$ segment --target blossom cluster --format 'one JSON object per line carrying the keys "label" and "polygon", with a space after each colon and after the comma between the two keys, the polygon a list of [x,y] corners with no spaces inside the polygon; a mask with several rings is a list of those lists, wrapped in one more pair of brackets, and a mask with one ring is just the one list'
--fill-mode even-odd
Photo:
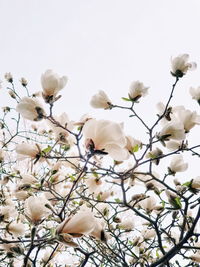
{"label": "blossom cluster", "polygon": [[[187,109],[183,106],[173,106],[171,101],[178,82],[191,70],[196,69],[196,63],[189,63],[189,55],[183,54],[171,59],[171,74],[175,80],[166,103],[157,103],[158,114],[151,114],[156,118],[152,125],[137,112],[137,107],[148,94],[150,88],[140,81],[132,81],[126,97],[122,97],[123,105],[117,105],[102,89],[92,97],[90,103],[93,108],[102,109],[112,112],[119,110],[126,110],[136,126],[146,133],[148,139],[142,140],[137,136],[126,133],[124,126],[126,122],[117,122],[104,119],[97,119],[87,114],[81,117],[79,121],[73,121],[65,112],[59,115],[54,115],[54,106],[61,97],[60,92],[66,87],[68,77],[60,76],[51,69],[41,75],[41,92],[30,92],[29,83],[25,78],[21,78],[20,83],[24,90],[19,93],[15,88],[15,80],[11,73],[6,73],[7,90],[12,100],[12,106],[3,107],[0,122],[0,170],[1,174],[0,185],[1,194],[0,207],[1,230],[0,245],[1,250],[0,261],[9,266],[86,266],[147,266],[176,266],[178,260],[183,267],[200,263],[199,226],[200,210],[199,205],[200,175],[191,176],[190,171],[189,160],[200,160],[199,145],[190,146],[190,133],[200,125],[200,116],[196,110]],[[191,98],[200,103],[200,87],[190,87]]]}

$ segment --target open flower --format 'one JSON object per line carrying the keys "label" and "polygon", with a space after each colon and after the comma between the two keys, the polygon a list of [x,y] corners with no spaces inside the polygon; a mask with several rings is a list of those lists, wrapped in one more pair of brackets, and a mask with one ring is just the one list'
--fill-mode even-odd
{"label": "open flower", "polygon": [[181,155],[176,155],[172,158],[169,168],[169,173],[174,175],[177,172],[185,172],[183,171],[187,170],[188,166],[188,163],[184,163],[183,158],[183,156]]}
{"label": "open flower", "polygon": [[42,95],[46,103],[51,103],[55,101],[57,99],[55,98],[60,90],[64,88],[67,82],[67,76],[59,77],[59,75],[53,72],[53,70],[48,69],[41,77],[41,82],[43,89]]}
{"label": "open flower", "polygon": [[171,139],[178,140],[183,140],[185,137],[185,131],[183,123],[177,121],[177,120],[175,121],[171,121],[166,124],[165,125],[162,129],[160,133],[158,135],[159,140],[163,141],[167,141]]}
{"label": "open flower", "polygon": [[180,123],[182,123],[184,127],[185,132],[188,133],[195,125],[199,125],[200,123],[200,117],[195,110],[194,112],[193,112],[189,110],[185,109],[185,107],[183,106],[178,106],[173,109],[172,119],[180,121]]}
{"label": "open flower", "polygon": [[152,162],[156,164],[157,165],[159,164],[160,160],[160,158],[163,154],[162,150],[158,148],[157,148],[153,150],[148,153],[147,152],[146,158],[152,159]]}
{"label": "open flower", "polygon": [[65,112],[60,115],[61,116],[56,116],[54,117],[56,122],[58,122],[61,126],[60,128],[60,126],[49,121],[47,122],[49,126],[50,126],[52,130],[54,135],[55,135],[56,139],[59,143],[70,144],[72,145],[73,143],[72,139],[72,135],[70,135],[70,131],[72,131],[74,127],[74,125],[73,121],[70,121],[68,116]]}
{"label": "open flower", "polygon": [[92,232],[95,226],[95,218],[93,214],[89,209],[90,208],[82,207],[76,214],[69,217],[64,220],[57,228],[57,233],[62,235],[65,234],[69,234],[74,237],[79,237],[85,234],[88,234]]}
{"label": "open flower", "polygon": [[126,144],[126,138],[123,132],[122,126],[121,124],[106,120],[102,120],[90,119],[90,120],[86,122],[83,128],[83,134],[85,138],[85,143],[86,147],[95,153],[105,154],[109,154],[114,160],[118,160],[119,161],[128,159],[129,154],[127,149],[125,148]]}
{"label": "open flower", "polygon": [[98,219],[95,218],[95,224],[93,230],[88,234],[91,236],[95,237],[95,238],[100,240],[106,242],[109,237],[105,231],[104,228],[104,221],[102,221]]}
{"label": "open flower", "polygon": [[99,92],[93,96],[90,102],[91,106],[94,108],[98,108],[109,109],[111,106],[111,101],[103,90],[99,90]]}
{"label": "open flower", "polygon": [[149,212],[153,211],[155,207],[157,204],[156,199],[152,196],[148,197],[146,199],[142,200],[138,203],[140,207],[147,211],[148,212]]}
{"label": "open flower", "polygon": [[41,152],[39,145],[26,143],[22,143],[17,145],[15,150],[18,155],[18,160],[22,160],[26,158],[37,159],[39,159],[40,158]]}
{"label": "open flower", "polygon": [[200,176],[197,177],[193,179],[192,178],[191,188],[198,189],[200,189]]}
{"label": "open flower", "polygon": [[13,234],[14,237],[18,237],[23,235],[25,232],[25,225],[23,223],[19,222],[14,222],[14,221],[10,223],[7,228],[8,232]]}
{"label": "open flower", "polygon": [[131,83],[129,90],[129,97],[132,101],[136,101],[141,97],[143,97],[147,95],[149,87],[145,87],[143,83],[138,81],[135,81]]}
{"label": "open flower", "polygon": [[188,63],[189,55],[187,54],[182,54],[178,56],[172,59],[171,58],[171,63],[172,67],[171,74],[176,77],[179,78],[183,77],[187,72],[189,70],[194,70],[196,67],[196,63],[192,62]]}
{"label": "open flower", "polygon": [[197,101],[200,105],[200,86],[196,88],[190,87],[189,91],[191,96],[192,96],[193,99],[197,100]]}
{"label": "open flower", "polygon": [[24,212],[25,210],[25,214],[29,220],[35,224],[39,223],[42,220],[49,215],[50,211],[49,209],[45,207],[45,205],[50,203],[48,201],[45,197],[41,196],[31,196],[27,199],[26,199],[24,207],[25,207]]}
{"label": "open flower", "polygon": [[45,115],[45,112],[42,105],[38,100],[37,98],[25,97],[21,99],[21,100],[18,104],[15,110],[21,114],[23,118],[33,121],[39,121],[43,119]]}

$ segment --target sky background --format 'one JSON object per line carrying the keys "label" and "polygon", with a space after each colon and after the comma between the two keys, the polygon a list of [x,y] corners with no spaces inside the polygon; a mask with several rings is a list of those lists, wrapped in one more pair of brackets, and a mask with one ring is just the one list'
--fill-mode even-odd
{"label": "sky background", "polygon": [[[145,85],[150,87],[148,96],[143,99],[136,109],[147,122],[155,121],[156,111],[155,106],[157,102],[167,100],[174,79],[170,74],[170,58],[183,53],[188,53],[192,61],[196,61],[200,67],[200,39],[199,35],[200,17],[200,0],[194,0],[55,0],[0,0],[0,31],[1,35],[0,48],[0,79],[3,79],[5,72],[12,72],[16,85],[23,95],[23,89],[18,82],[21,77],[27,78],[29,82],[29,90],[33,92],[41,90],[40,78],[42,73],[50,68],[61,75],[67,75],[69,79],[67,86],[62,91],[62,97],[55,105],[55,113],[59,114],[65,111],[74,120],[79,119],[81,115],[88,113],[99,118],[107,118],[118,121],[126,121],[125,128],[135,137],[140,136],[141,130],[136,125],[134,120],[127,118],[128,114],[123,112],[95,110],[90,107],[89,103],[92,96],[101,89],[108,94],[113,103],[120,104],[125,103],[120,99],[127,96],[130,83],[136,80],[142,81]],[[184,105],[192,110],[198,109],[198,105],[192,101],[188,91],[190,86],[200,86],[200,68],[195,71],[188,73],[180,82],[175,93],[173,103],[177,105]],[[1,105],[8,105],[10,101],[4,90],[0,90],[0,97]]]}

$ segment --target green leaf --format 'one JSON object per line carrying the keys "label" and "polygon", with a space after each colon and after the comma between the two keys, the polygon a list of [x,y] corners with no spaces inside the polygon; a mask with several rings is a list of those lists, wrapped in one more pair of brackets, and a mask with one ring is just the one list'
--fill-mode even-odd
{"label": "green leaf", "polygon": [[95,172],[93,172],[94,177],[97,178],[98,178],[98,174]]}
{"label": "green leaf", "polygon": [[158,252],[159,250],[157,248],[156,253],[156,257],[159,258],[160,256]]}
{"label": "green leaf", "polygon": [[176,197],[174,200],[175,200],[175,205],[176,203],[177,208],[182,208],[182,206],[181,202],[180,197]]}
{"label": "green leaf", "polygon": [[128,98],[122,97],[122,100],[127,101],[133,102],[132,101],[132,100]]}
{"label": "green leaf", "polygon": [[101,201],[101,194],[98,194],[97,196],[97,200],[100,201]]}
{"label": "green leaf", "polygon": [[139,148],[139,145],[138,144],[136,145],[133,147],[132,146],[132,151],[133,153],[138,152]]}
{"label": "green leaf", "polygon": [[74,176],[70,175],[69,178],[70,176],[71,182],[72,182],[76,180],[76,178]]}
{"label": "green leaf", "polygon": [[121,203],[121,200],[118,198],[114,199],[116,201],[114,202]]}
{"label": "green leaf", "polygon": [[191,187],[192,181],[188,181],[190,182],[186,182],[182,185],[184,186],[189,187]]}
{"label": "green leaf", "polygon": [[48,154],[51,150],[52,148],[53,147],[49,146],[48,147],[42,150],[42,153]]}

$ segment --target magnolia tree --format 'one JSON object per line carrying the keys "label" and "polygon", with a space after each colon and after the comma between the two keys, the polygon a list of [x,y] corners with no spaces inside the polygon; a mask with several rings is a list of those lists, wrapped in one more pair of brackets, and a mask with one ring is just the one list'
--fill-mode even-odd
{"label": "magnolia tree", "polygon": [[[0,205],[1,234],[0,239],[0,258],[1,266],[40,266],[45,267],[94,266],[99,267],[154,266],[199,266],[200,260],[199,220],[200,214],[200,176],[190,177],[189,173],[184,181],[177,178],[177,173],[187,171],[188,164],[184,158],[187,153],[187,160],[200,157],[199,144],[190,145],[190,134],[193,128],[200,123],[200,116],[194,111],[189,110],[182,106],[172,106],[171,102],[176,85],[188,71],[196,67],[195,63],[188,63],[189,56],[185,54],[172,59],[171,73],[174,81],[166,103],[158,103],[158,114],[152,114],[155,119],[152,125],[138,114],[137,107],[149,90],[140,80],[131,83],[127,98],[123,98],[125,104],[121,106],[114,103],[103,90],[92,97],[91,104],[94,108],[106,109],[109,114],[111,109],[127,110],[136,127],[146,134],[146,141],[136,139],[132,136],[125,134],[122,123],[102,119],[98,120],[86,114],[78,121],[71,121],[66,114],[54,115],[54,107],[60,99],[60,92],[67,84],[67,76],[60,77],[50,69],[41,76],[42,91],[31,94],[26,79],[22,78],[20,82],[25,90],[16,90],[16,85],[11,74],[6,72],[7,90],[13,101],[13,106],[3,107],[1,120],[0,145],[0,192],[1,196]],[[193,99],[200,103],[200,88],[190,88],[190,93]]]}

